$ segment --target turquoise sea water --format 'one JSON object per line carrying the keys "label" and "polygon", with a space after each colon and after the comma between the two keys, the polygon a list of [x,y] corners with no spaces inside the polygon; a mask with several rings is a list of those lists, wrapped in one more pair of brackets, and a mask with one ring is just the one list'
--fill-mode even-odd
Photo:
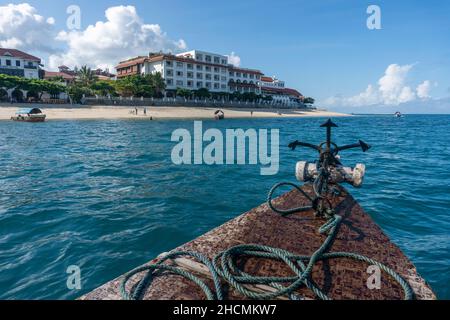
{"label": "turquoise sea water", "polygon": [[[276,181],[295,181],[293,173],[296,160],[315,158],[315,154],[305,150],[291,151],[285,146],[294,139],[318,143],[324,140],[324,131],[318,127],[325,119],[283,119],[205,121],[204,128],[279,128],[281,142],[279,175],[260,177],[260,166],[176,166],[171,163],[171,150],[174,145],[170,140],[171,132],[178,128],[193,128],[193,121],[55,121],[39,124],[0,122],[0,299],[73,299],[124,273],[156,256],[198,236],[265,201],[268,190]],[[373,146],[370,152],[350,151],[342,154],[345,164],[367,163],[367,178],[362,189],[350,189],[360,203],[389,236],[412,260],[440,298],[450,299],[450,116],[408,116],[400,120],[390,116],[360,116],[335,120],[341,127],[335,131],[335,140],[340,144],[354,143],[360,138]],[[68,291],[66,268],[71,265],[81,266],[82,291]]]}

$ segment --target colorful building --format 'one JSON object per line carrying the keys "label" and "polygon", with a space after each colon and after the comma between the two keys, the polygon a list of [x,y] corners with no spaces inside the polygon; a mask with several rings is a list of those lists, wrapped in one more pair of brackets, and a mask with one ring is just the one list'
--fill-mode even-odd
{"label": "colorful building", "polygon": [[30,79],[38,79],[42,77],[42,73],[40,68],[41,64],[41,59],[19,50],[14,49],[0,48],[0,74],[4,74],[12,76],[16,76],[25,78]]}
{"label": "colorful building", "polygon": [[166,90],[171,91],[180,88],[194,90],[205,88],[212,92],[219,92],[230,93],[235,92],[260,94],[260,89],[257,84],[263,74],[260,70],[236,67],[230,64],[227,56],[196,50],[178,54],[151,53],[147,56],[140,56],[135,58],[120,62],[116,68],[118,79],[131,75],[140,75],[153,74],[159,72],[165,80],[166,84]]}

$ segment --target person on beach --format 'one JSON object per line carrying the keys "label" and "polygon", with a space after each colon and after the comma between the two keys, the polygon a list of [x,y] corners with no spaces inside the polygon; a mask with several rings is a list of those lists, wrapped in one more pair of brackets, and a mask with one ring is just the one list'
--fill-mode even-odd
{"label": "person on beach", "polygon": [[138,115],[138,108],[136,106],[135,110],[135,114]]}
{"label": "person on beach", "polygon": [[144,115],[147,116],[147,110],[148,109],[144,108]]}

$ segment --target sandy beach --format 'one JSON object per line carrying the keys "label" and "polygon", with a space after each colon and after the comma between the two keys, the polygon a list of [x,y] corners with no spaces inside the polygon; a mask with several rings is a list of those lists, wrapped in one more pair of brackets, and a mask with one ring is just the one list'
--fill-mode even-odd
{"label": "sandy beach", "polygon": [[[67,120],[112,119],[151,119],[155,120],[162,119],[214,119],[214,114],[217,108],[192,107],[147,107],[147,115],[144,115],[144,107],[138,107],[138,115],[134,115],[134,107],[123,107],[93,106],[94,107],[76,108],[64,107],[58,108],[48,108],[42,107],[41,109],[47,116],[47,120]],[[222,109],[227,119],[248,118],[274,118],[307,117],[330,117],[349,116],[345,114],[326,111],[310,111],[282,109],[278,110],[274,109],[260,109],[256,110],[244,109]],[[15,105],[13,106],[0,106],[0,120],[8,120],[15,115],[16,111],[22,108],[29,108],[30,106]]]}

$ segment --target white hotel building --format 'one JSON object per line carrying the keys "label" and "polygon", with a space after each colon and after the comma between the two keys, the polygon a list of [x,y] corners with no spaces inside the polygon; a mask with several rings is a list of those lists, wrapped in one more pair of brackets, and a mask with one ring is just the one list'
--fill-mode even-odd
{"label": "white hotel building", "polygon": [[6,74],[6,75],[22,77],[30,79],[39,79],[40,75],[40,67],[41,59],[34,56],[28,54],[19,50],[13,49],[0,48],[0,74]]}
{"label": "white hotel building", "polygon": [[175,55],[159,53],[146,56],[142,56],[120,62],[116,68],[118,79],[131,75],[144,75],[159,72],[165,80],[166,84],[166,91],[174,91],[178,88],[193,90],[205,88],[212,92],[222,92],[226,93],[241,92],[241,93],[250,92],[260,94],[261,90],[258,84],[263,74],[261,71],[253,69],[239,68],[229,64],[227,56],[202,51],[195,50]]}

